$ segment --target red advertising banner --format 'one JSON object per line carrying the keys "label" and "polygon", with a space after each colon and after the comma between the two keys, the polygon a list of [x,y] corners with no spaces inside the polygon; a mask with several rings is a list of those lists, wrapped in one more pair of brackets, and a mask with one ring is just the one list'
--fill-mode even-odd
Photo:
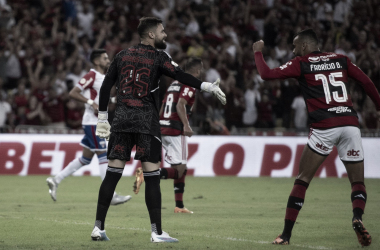
{"label": "red advertising banner", "polygon": [[[264,137],[242,136],[194,136],[188,139],[189,144],[188,169],[189,174],[196,176],[212,176],[227,175],[243,177],[257,177],[261,176],[282,177],[293,177],[297,175],[299,163],[303,149],[307,141],[307,137]],[[82,147],[78,144],[82,140],[82,135],[59,135],[1,134],[0,139],[0,175],[55,175],[76,157],[81,157]],[[380,160],[380,155],[377,151],[380,146],[380,140],[375,138],[363,138],[365,165],[365,178],[380,178],[380,169],[377,164]],[[326,159],[316,173],[317,177],[346,177],[345,167],[339,158],[336,148]],[[98,160],[95,156],[90,165],[85,166],[74,173],[75,176],[90,175],[95,176],[99,175]],[[136,168],[140,165],[139,161],[133,160],[134,152],[133,150],[131,160],[126,163],[123,175],[131,176]],[[164,161],[161,166],[170,166]]]}

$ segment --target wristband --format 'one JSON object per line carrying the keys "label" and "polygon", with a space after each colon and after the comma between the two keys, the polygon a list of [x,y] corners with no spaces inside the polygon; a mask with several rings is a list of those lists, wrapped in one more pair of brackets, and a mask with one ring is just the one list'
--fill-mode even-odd
{"label": "wristband", "polygon": [[88,99],[87,102],[87,104],[91,105],[95,102],[91,99]]}
{"label": "wristband", "polygon": [[98,120],[107,120],[108,118],[108,112],[106,111],[99,111],[98,114]]}
{"label": "wristband", "polygon": [[202,82],[201,86],[201,90],[204,91],[209,92],[210,90],[209,89],[212,83],[206,82]]}

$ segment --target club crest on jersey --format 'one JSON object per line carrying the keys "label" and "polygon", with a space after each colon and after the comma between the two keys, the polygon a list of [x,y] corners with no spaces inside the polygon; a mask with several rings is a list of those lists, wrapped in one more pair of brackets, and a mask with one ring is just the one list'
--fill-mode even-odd
{"label": "club crest on jersey", "polygon": [[193,92],[191,91],[188,93],[189,97],[192,97],[193,96]]}
{"label": "club crest on jersey", "polygon": [[318,56],[314,57],[310,57],[308,58],[309,62],[314,63],[316,63],[320,61],[320,57]]}

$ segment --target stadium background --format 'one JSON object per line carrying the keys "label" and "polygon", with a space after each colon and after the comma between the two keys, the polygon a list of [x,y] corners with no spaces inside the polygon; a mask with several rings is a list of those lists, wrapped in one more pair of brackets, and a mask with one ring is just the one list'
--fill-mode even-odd
{"label": "stadium background", "polygon": [[[69,137],[73,153],[68,153],[60,147],[61,143],[48,136],[43,140],[47,141],[40,149],[41,134],[82,134],[81,123],[84,105],[68,97],[68,93],[71,89],[91,67],[89,56],[93,49],[105,48],[111,60],[116,53],[139,42],[137,31],[138,19],[144,16],[156,16],[163,20],[168,36],[166,49],[177,63],[183,65],[188,56],[202,57],[204,64],[204,80],[214,82],[219,76],[222,80],[221,87],[227,95],[228,105],[222,106],[209,93],[198,92],[190,122],[197,135],[218,135],[223,137],[213,137],[214,144],[223,149],[227,145],[236,145],[245,148],[239,156],[227,150],[224,156],[224,169],[233,168],[235,158],[243,159],[240,165],[246,165],[249,152],[262,152],[255,157],[262,160],[253,165],[255,174],[235,171],[233,175],[248,176],[260,176],[261,168],[280,162],[279,169],[294,168],[299,160],[299,153],[308,132],[306,111],[296,79],[263,81],[257,73],[251,46],[254,41],[262,38],[266,44],[264,55],[270,68],[278,67],[292,58],[292,40],[295,33],[310,26],[319,34],[321,50],[345,54],[369,76],[378,88],[380,87],[380,20],[376,17],[380,15],[380,1],[373,0],[363,1],[348,0],[334,1],[323,1],[256,0],[246,1],[231,0],[209,1],[159,0],[152,6],[153,1],[89,0],[78,1],[66,0],[14,0],[10,1],[2,0],[0,4],[0,106],[0,128],[2,133],[32,134],[39,133],[38,137],[18,135],[9,137],[1,136],[0,150],[3,155],[0,174],[28,174],[32,157],[50,152],[50,157],[44,158],[46,168],[33,174],[54,174],[65,166],[70,159],[80,154],[80,146],[75,144],[79,137]],[[376,119],[375,107],[359,84],[349,81],[349,88],[354,106],[358,113],[363,137],[375,137],[379,136],[379,124]],[[364,138],[366,157],[366,177],[378,177],[380,171],[376,171],[377,156],[366,148],[377,148],[377,140]],[[270,164],[263,164],[269,156],[264,152],[269,140],[268,136],[277,136],[274,143],[281,146],[273,151]],[[210,154],[206,168],[199,169],[194,175],[218,175],[218,171],[212,171],[214,154]],[[208,148],[209,141],[196,136],[190,140],[191,148]],[[97,175],[95,158],[92,164],[76,173]],[[225,139],[223,135],[252,135],[243,139],[250,142],[241,146],[238,138]],[[172,79],[163,76],[160,83],[161,98]],[[343,176],[338,170],[332,173],[322,172],[322,176]],[[332,161],[337,166],[342,165],[335,152]],[[294,176],[293,170],[288,170],[277,176]],[[195,166],[202,165],[202,161],[193,162],[194,158],[189,160],[189,164]],[[22,166],[11,161],[17,157],[22,160]],[[111,119],[114,105],[110,103]],[[289,141],[288,136],[300,136]],[[251,145],[260,144],[259,150]],[[281,145],[288,148],[282,152]],[[222,173],[231,174],[233,170]],[[266,175],[272,176],[270,170]]]}
{"label": "stadium background", "polygon": [[[83,105],[69,98],[68,93],[73,86],[90,68],[89,55],[94,48],[105,48],[111,59],[119,51],[139,42],[136,30],[139,18],[147,15],[163,18],[168,36],[168,51],[181,66],[189,55],[198,56],[203,59],[205,69],[204,80],[213,81],[220,76],[222,80],[222,87],[228,97],[228,105],[224,107],[206,93],[198,93],[191,124],[196,133],[189,141],[189,175],[186,182],[185,203],[194,213],[193,217],[173,215],[173,189],[171,181],[161,181],[164,229],[179,239],[178,249],[274,249],[269,243],[281,232],[286,204],[297,170],[297,164],[308,134],[304,107],[300,105],[298,83],[293,79],[282,81],[263,81],[257,73],[251,46],[254,41],[262,38],[266,45],[264,55],[269,67],[277,67],[292,58],[292,38],[297,31],[311,26],[320,37],[320,49],[347,55],[372,79],[378,90],[380,85],[380,0],[303,0],[163,0],[159,1],[141,0],[0,0],[0,221],[3,227],[0,249],[92,249],[106,246],[97,242],[91,242],[89,236],[93,225],[100,178],[85,175],[98,176],[97,158],[73,175],[84,177],[66,179],[60,186],[57,203],[52,203],[46,184],[46,175],[54,175],[82,152],[79,143],[82,136],[81,121]],[[344,177],[340,178],[315,178],[308,190],[305,206],[298,219],[289,249],[357,249],[359,245],[350,223],[351,214],[350,187],[343,167],[335,149],[316,174],[320,177]],[[379,249],[380,220],[378,214],[380,204],[379,129],[374,106],[358,84],[350,82],[350,93],[359,116],[365,153],[365,168],[366,186],[369,194],[364,221],[373,236],[372,249]],[[148,241],[150,229],[143,195],[133,195],[132,202],[111,208],[107,220],[107,233],[111,240],[106,247],[114,249],[158,249]],[[134,179],[130,176],[139,164],[136,160],[126,164],[123,178],[116,190],[121,194],[131,194]],[[161,96],[172,80],[163,76],[161,80]]]}
{"label": "stadium background", "polygon": [[[167,34],[167,50],[178,64],[182,65],[188,56],[198,56],[203,59],[205,71],[203,79],[211,82],[220,77],[229,105],[222,106],[207,93],[199,93],[191,120],[194,130],[199,134],[262,135],[263,130],[275,135],[274,131],[287,135],[305,135],[307,128],[304,104],[300,99],[298,85],[294,79],[286,80],[263,81],[257,73],[251,46],[253,42],[261,38],[265,41],[266,47],[264,55],[270,68],[277,67],[292,58],[292,38],[297,31],[310,27],[316,31],[320,39],[320,50],[345,54],[369,76],[378,88],[380,87],[380,1],[336,0],[325,1],[259,0],[241,1],[237,0],[203,1],[166,0],[154,1],[143,0],[138,2],[126,0],[85,0],[81,1],[67,0],[1,0],[0,5],[0,101],[5,108],[0,109],[0,126],[3,132],[22,132],[81,133],[80,121],[84,105],[69,99],[68,93],[73,86],[90,68],[89,55],[94,48],[105,48],[111,60],[116,52],[140,42],[136,31],[139,18],[146,16],[156,16],[163,19]],[[377,136],[379,125],[376,119],[375,107],[358,84],[351,82],[349,88],[354,106],[358,112],[362,130],[365,136]],[[172,80],[163,76],[161,83],[161,96]],[[31,119],[30,113],[38,114]]]}

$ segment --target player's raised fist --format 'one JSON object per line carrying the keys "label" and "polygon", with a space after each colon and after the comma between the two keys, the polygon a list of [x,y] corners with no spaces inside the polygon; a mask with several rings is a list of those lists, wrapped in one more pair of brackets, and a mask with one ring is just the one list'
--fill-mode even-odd
{"label": "player's raised fist", "polygon": [[264,47],[264,41],[262,40],[258,40],[260,41],[255,42],[252,46],[253,51],[256,52],[261,52]]}

